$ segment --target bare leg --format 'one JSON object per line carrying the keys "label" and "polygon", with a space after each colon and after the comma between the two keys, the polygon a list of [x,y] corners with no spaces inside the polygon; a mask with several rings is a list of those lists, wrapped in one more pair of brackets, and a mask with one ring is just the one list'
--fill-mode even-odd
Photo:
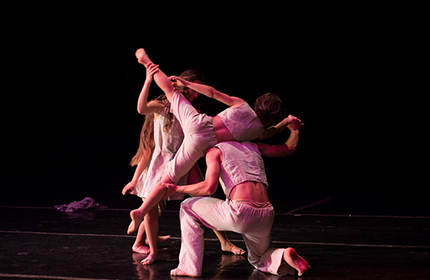
{"label": "bare leg", "polygon": [[158,205],[157,205],[147,213],[145,216],[144,222],[147,233],[148,241],[150,250],[149,254],[141,263],[144,265],[148,265],[154,263],[157,257],[158,253],[158,234],[159,226],[158,219],[159,221],[158,211]]}
{"label": "bare leg", "polygon": [[144,254],[148,254],[150,252],[150,248],[144,244],[146,237],[145,226],[143,222],[139,227],[137,236],[136,237],[135,241],[132,247],[133,252]]}
{"label": "bare leg", "polygon": [[310,267],[307,261],[297,254],[297,252],[292,248],[288,248],[284,250],[284,260],[293,268],[298,271],[298,276],[302,276],[308,272],[309,272]]}
{"label": "bare leg", "polygon": [[[158,209],[158,218],[159,220],[166,207],[166,202],[163,200],[159,202],[157,207]],[[172,237],[170,235],[166,235],[164,236],[158,236],[158,243],[166,241]],[[145,241],[145,244],[149,245],[149,242],[147,238]],[[149,247],[148,249],[148,254],[149,252]],[[142,224],[141,225],[142,227]]]}
{"label": "bare leg", "polygon": [[234,254],[235,255],[244,255],[245,253],[246,252],[242,249],[236,246],[228,240],[228,238],[225,231],[218,231],[214,230],[214,232],[218,238],[220,242],[222,251],[226,252],[230,252]]}
{"label": "bare leg", "polygon": [[130,214],[132,221],[128,227],[127,234],[134,232],[139,226],[142,221],[144,216],[161,201],[165,194],[166,194],[167,190],[166,188],[162,186],[163,181],[165,183],[171,184],[174,182],[167,176],[169,175],[165,174],[160,182],[156,184],[146,198],[144,203],[137,209],[131,211]]}
{"label": "bare leg", "polygon": [[131,222],[127,230],[127,234],[131,234],[133,232],[137,229],[138,229],[145,215],[143,213],[141,209],[144,205],[144,203],[142,203],[142,205],[137,209],[131,211],[130,214]]}
{"label": "bare leg", "polygon": [[[149,245],[149,241],[146,237],[145,228],[145,223],[141,223],[139,227],[135,242],[132,247],[132,251],[136,253],[143,254],[149,254],[150,252],[150,248],[145,245]],[[166,235],[164,236],[158,236],[158,243],[166,241],[170,239],[171,237],[170,235]]]}
{"label": "bare leg", "polygon": [[[165,93],[168,100],[171,101],[172,95],[175,90],[171,82],[168,78],[166,74],[160,70],[158,72],[154,74],[154,79],[156,83],[164,92]],[[148,64],[153,63],[148,56],[143,48],[137,50],[135,54],[137,58],[139,63],[144,65],[146,67]]]}

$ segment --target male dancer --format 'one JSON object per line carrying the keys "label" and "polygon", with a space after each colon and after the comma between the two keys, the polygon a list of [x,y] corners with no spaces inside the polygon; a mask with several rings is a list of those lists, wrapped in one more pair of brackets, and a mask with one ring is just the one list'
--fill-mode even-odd
{"label": "male dancer", "polygon": [[231,231],[242,234],[248,250],[248,260],[256,268],[261,271],[277,275],[293,274],[297,271],[300,277],[310,269],[309,264],[292,248],[280,249],[270,248],[271,240],[270,233],[274,218],[274,209],[270,203],[266,189],[268,185],[263,162],[261,155],[272,157],[286,156],[294,153],[298,140],[298,134],[302,123],[296,117],[287,127],[291,130],[291,135],[285,144],[273,146],[261,143],[257,144],[249,142],[223,142],[208,150],[206,157],[207,168],[205,180],[197,184],[182,186],[177,186],[170,184],[163,184],[168,189],[167,196],[176,192],[187,193],[194,196],[211,195],[216,191],[219,179],[226,196],[226,201],[210,197],[193,197],[186,200],[181,204],[180,216],[182,241],[178,268],[172,270],[170,275],[197,277],[201,276],[203,259],[204,233],[202,226],[221,231]]}

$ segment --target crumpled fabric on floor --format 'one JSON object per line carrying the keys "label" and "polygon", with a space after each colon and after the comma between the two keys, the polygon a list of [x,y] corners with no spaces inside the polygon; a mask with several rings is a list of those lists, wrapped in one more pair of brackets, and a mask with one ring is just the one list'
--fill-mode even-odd
{"label": "crumpled fabric on floor", "polygon": [[85,197],[83,200],[79,201],[75,201],[68,204],[58,205],[54,206],[58,211],[63,212],[73,212],[77,211],[86,210],[94,208],[107,208],[106,206],[98,204],[95,200],[94,198],[89,197]]}

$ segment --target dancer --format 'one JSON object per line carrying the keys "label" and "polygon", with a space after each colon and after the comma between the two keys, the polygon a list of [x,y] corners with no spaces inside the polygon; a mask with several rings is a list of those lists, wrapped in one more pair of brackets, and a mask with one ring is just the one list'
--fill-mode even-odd
{"label": "dancer", "polygon": [[273,146],[248,142],[222,142],[209,149],[206,155],[207,170],[205,180],[196,184],[184,186],[165,184],[169,189],[168,194],[172,194],[177,192],[195,195],[205,195],[214,193],[218,186],[218,178],[226,196],[225,202],[217,198],[205,197],[192,197],[182,202],[180,211],[181,231],[181,248],[179,258],[179,266],[171,271],[171,275],[180,276],[200,277],[202,272],[202,266],[204,251],[204,233],[203,226],[216,230],[232,231],[243,235],[248,251],[248,261],[256,268],[261,271],[277,275],[295,274],[297,272],[300,277],[310,270],[309,264],[292,248],[270,249],[271,241],[270,233],[274,218],[274,210],[269,200],[266,189],[268,185],[263,162],[261,155],[273,157],[278,156],[284,156],[294,153],[298,140],[298,135],[301,124],[300,119],[294,119],[288,126],[291,131],[290,139],[283,145]]}
{"label": "dancer", "polygon": [[[209,148],[220,142],[227,141],[242,141],[267,138],[283,130],[291,121],[290,117],[286,118],[276,125],[265,129],[268,125],[285,117],[285,108],[281,99],[273,94],[266,94],[256,100],[255,112],[243,99],[222,93],[209,86],[185,81],[179,77],[173,76],[169,79],[160,69],[154,76],[155,83],[165,92],[166,96],[171,103],[172,112],[181,124],[185,137],[183,142],[173,160],[169,162],[166,172],[160,182],[154,187],[144,203],[138,209],[131,211],[130,216],[132,220],[127,231],[128,234],[136,230],[144,215],[160,201],[166,192],[163,183],[176,183],[180,177],[190,170],[200,157],[203,157]],[[213,118],[197,112],[187,99],[176,90],[170,80],[174,80],[177,84],[188,87],[198,92],[222,102],[230,107]],[[139,62],[146,67],[152,63],[144,50],[140,48],[136,53]]]}
{"label": "dancer", "polygon": [[[177,120],[170,112],[170,104],[164,95],[159,96],[156,100],[148,101],[149,88],[153,80],[153,76],[158,70],[158,65],[153,64],[148,66],[145,82],[141,92],[139,96],[137,109],[140,114],[146,115],[144,124],[141,131],[138,151],[131,161],[132,166],[137,166],[132,181],[126,185],[122,191],[123,195],[128,192],[135,194],[144,199],[148,194],[152,188],[161,178],[165,171],[166,166],[179,148],[183,140],[184,136],[181,128]],[[159,221],[159,216],[165,208],[165,203],[163,199],[158,206],[153,207],[146,215],[142,224],[139,228],[132,250],[138,253],[149,253],[148,257],[141,262],[144,264],[149,264],[154,262],[158,253],[157,245],[158,241],[162,241],[167,239],[171,236],[166,236],[158,237]],[[216,232],[221,244],[222,250],[231,252],[235,254],[244,254],[243,250],[233,245],[227,238],[226,234]],[[196,164],[188,173],[179,180],[183,184],[192,183],[196,183],[202,180],[202,174]],[[179,76],[185,79],[201,83],[203,79],[197,71],[191,70],[187,70]],[[197,103],[199,98],[198,93],[190,89],[182,87],[177,87],[187,98],[190,102]],[[184,196],[183,194],[177,194],[169,199],[182,200]],[[146,236],[148,241],[149,247],[145,245]]]}

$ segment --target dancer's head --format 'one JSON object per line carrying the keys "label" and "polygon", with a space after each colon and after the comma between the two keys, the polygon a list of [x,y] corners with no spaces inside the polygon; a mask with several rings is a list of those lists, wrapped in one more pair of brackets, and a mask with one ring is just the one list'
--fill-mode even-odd
{"label": "dancer's head", "polygon": [[[190,102],[192,102],[194,107],[198,109],[202,106],[202,100],[201,95],[200,95],[195,91],[189,88],[185,87],[178,86],[175,84],[177,90],[183,94]],[[197,83],[203,84],[205,82],[205,78],[199,71],[192,69],[188,69],[183,72],[178,77],[182,78],[187,81]]]}
{"label": "dancer's head", "polygon": [[[203,100],[201,96],[195,91],[186,87],[181,87],[174,84],[175,88],[189,100],[196,109],[200,109],[203,105]],[[196,83],[203,83],[204,79],[203,75],[199,71],[191,69],[188,69],[181,73],[180,77],[188,81]],[[172,121],[173,117],[173,113],[169,112],[167,114],[167,121],[164,127],[164,131],[169,134]],[[157,99],[157,101],[165,106],[167,106],[170,104],[165,95],[160,95]]]}
{"label": "dancer's head", "polygon": [[265,127],[269,125],[274,122],[278,122],[282,120],[286,117],[286,109],[282,100],[275,94],[271,93],[267,93],[257,98],[254,104],[254,110],[262,123]]}

